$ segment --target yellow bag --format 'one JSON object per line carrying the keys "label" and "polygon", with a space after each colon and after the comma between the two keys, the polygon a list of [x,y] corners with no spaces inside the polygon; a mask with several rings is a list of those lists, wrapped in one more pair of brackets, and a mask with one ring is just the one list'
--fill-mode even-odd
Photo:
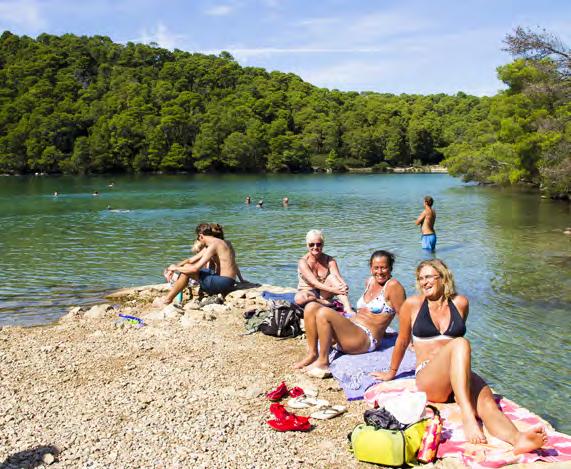
{"label": "yellow bag", "polygon": [[407,465],[412,465],[416,463],[416,458],[426,427],[431,419],[427,418],[414,423],[403,430],[374,429],[375,427],[363,423],[355,427],[350,436],[350,441],[352,450],[359,461],[369,462],[379,464],[385,466],[392,466],[399,467]]}

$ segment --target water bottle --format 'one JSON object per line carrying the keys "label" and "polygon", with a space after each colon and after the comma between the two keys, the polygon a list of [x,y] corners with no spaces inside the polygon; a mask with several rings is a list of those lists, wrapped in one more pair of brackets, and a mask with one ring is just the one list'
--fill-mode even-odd
{"label": "water bottle", "polygon": [[425,432],[423,436],[417,456],[418,461],[425,464],[433,462],[436,458],[438,448],[440,443],[442,428],[442,421],[440,414],[436,408],[429,406],[433,411],[434,415],[427,425]]}
{"label": "water bottle", "polygon": [[[180,273],[178,272],[174,272],[171,278],[170,282],[171,288],[179,277],[180,277]],[[174,299],[174,303],[181,304],[183,299],[183,295],[182,291],[176,295]]]}

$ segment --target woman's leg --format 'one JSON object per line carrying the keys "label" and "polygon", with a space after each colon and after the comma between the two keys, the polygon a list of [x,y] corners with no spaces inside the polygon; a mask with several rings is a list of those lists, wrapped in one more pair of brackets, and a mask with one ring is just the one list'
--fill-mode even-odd
{"label": "woman's leg", "polygon": [[[317,359],[318,355],[318,342],[316,320],[316,312],[322,306],[318,303],[312,302],[305,306],[304,311],[304,326],[307,343],[307,352],[305,357],[300,361],[294,364],[293,367],[299,369],[309,365]],[[306,292],[298,292],[298,294],[304,293]]]}
{"label": "woman's leg", "polygon": [[298,305],[302,306],[307,304],[311,302],[316,302],[325,306],[330,306],[331,303],[325,299],[317,297],[315,293],[311,290],[302,290],[297,292],[294,298],[294,302]]}
{"label": "woman's leg", "polygon": [[486,439],[476,419],[476,409],[471,390],[471,349],[469,341],[463,338],[456,338],[441,348],[425,367],[418,374],[416,378],[417,385],[419,390],[426,392],[428,400],[435,402],[445,402],[453,391],[456,400],[460,407],[463,421],[464,432],[468,441],[472,443],[485,443]]}
{"label": "woman's leg", "polygon": [[520,432],[509,419],[501,410],[496,403],[490,388],[481,377],[472,372],[472,390],[476,404],[477,415],[481,418],[485,427],[493,436],[511,444],[514,448],[514,453],[517,454],[528,452],[541,447],[547,443],[547,436],[543,426],[535,426],[525,432]]}
{"label": "woman's leg", "polygon": [[463,338],[456,338],[443,347],[424,369],[420,371],[416,379],[418,389],[426,392],[429,400],[436,402],[445,402],[452,390],[455,398],[461,409],[465,433],[467,440],[473,443],[485,443],[486,439],[477,422],[476,416],[480,417],[487,430],[494,436],[513,445],[515,454],[528,452],[538,448],[547,443],[547,437],[543,427],[534,427],[525,432],[519,432],[510,420],[499,409],[494,399],[490,389],[481,377],[471,371],[471,350],[469,341]]}
{"label": "woman's leg", "polygon": [[344,352],[355,354],[368,352],[369,344],[369,338],[365,332],[351,321],[330,308],[324,307],[319,307],[315,314],[319,347],[319,355],[312,365],[318,368],[327,369],[329,365],[329,351],[334,340],[339,344]]}
{"label": "woman's leg", "polygon": [[[344,307],[344,311],[353,315],[355,314],[352,308],[349,300],[348,295],[337,295],[337,297]],[[324,283],[329,286],[337,288],[341,283],[335,275],[331,274],[326,278]],[[327,300],[331,299],[334,295],[330,292],[321,290],[321,297]]]}

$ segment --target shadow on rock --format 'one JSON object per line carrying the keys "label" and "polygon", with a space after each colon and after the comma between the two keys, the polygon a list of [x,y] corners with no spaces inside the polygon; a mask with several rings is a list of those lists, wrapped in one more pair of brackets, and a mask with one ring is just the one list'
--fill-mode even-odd
{"label": "shadow on rock", "polygon": [[41,465],[49,465],[56,461],[59,451],[55,446],[49,445],[40,446],[27,450],[18,452],[9,456],[4,462],[0,463],[0,469],[11,469],[20,468],[29,469],[37,467]]}

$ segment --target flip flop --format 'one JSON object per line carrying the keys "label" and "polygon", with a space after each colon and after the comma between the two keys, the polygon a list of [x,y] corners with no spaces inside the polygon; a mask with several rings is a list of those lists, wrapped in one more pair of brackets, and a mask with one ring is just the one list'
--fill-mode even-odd
{"label": "flip flop", "polygon": [[322,407],[315,412],[310,415],[311,418],[321,420],[325,420],[333,418],[338,416],[346,412],[346,407],[342,405],[334,405],[332,406],[326,406]]}
{"label": "flip flop", "polygon": [[306,368],[306,373],[312,377],[321,379],[330,378],[332,375],[330,370],[328,369],[324,369],[313,366],[315,367],[310,367]]}
{"label": "flip flop", "polygon": [[295,398],[289,399],[287,404],[289,408],[299,409],[306,408],[314,406],[318,406],[320,407],[329,405],[329,402],[325,400],[306,396],[300,396]]}

